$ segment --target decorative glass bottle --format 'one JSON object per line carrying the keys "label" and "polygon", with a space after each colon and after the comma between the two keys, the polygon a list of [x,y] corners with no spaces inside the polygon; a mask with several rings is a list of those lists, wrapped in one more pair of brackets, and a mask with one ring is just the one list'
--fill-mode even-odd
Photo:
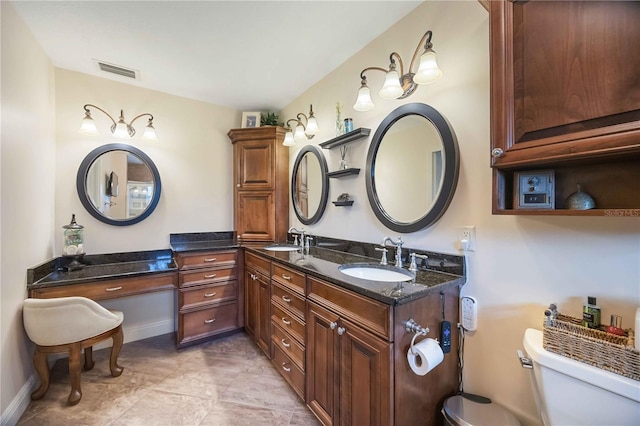
{"label": "decorative glass bottle", "polygon": [[76,256],[84,254],[83,237],[83,226],[78,224],[75,218],[75,214],[72,214],[71,222],[67,225],[63,225],[63,242],[64,240],[63,253],[64,256]]}

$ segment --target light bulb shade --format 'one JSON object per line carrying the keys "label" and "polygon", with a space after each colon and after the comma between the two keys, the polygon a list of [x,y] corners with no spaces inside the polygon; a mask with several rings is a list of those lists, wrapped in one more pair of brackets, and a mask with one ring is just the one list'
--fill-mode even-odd
{"label": "light bulb shade", "polygon": [[98,133],[94,120],[88,115],[87,115],[83,118],[81,126],[79,130],[80,132],[90,134],[98,134]]}
{"label": "light bulb shade", "polygon": [[319,132],[319,128],[315,117],[309,117],[307,124],[305,133],[308,135],[314,136],[315,135]]}
{"label": "light bulb shade", "polygon": [[295,146],[296,144],[295,139],[294,141],[293,133],[292,131],[288,131],[285,135],[285,140],[284,138],[283,145],[286,146]]}
{"label": "light bulb shade", "polygon": [[437,65],[436,54],[433,50],[427,49],[421,56],[418,70],[413,77],[413,81],[417,84],[428,84],[434,82],[442,76],[442,72]]}
{"label": "light bulb shade", "polygon": [[156,140],[157,140],[157,136],[155,130],[151,122],[146,127],[142,137],[143,139]]}
{"label": "light bulb shade", "polygon": [[114,131],[113,129],[113,134],[115,137],[122,138],[129,138],[130,136],[127,128],[127,124],[123,121],[121,119],[116,125]]}
{"label": "light bulb shade", "polygon": [[385,81],[383,86],[379,92],[379,96],[384,99],[396,99],[401,96],[404,92],[400,83],[398,72],[395,70],[390,70],[385,77]]}
{"label": "light bulb shade", "polygon": [[373,109],[374,105],[372,101],[370,93],[370,90],[364,83],[359,90],[358,93],[357,99],[354,105],[353,104],[353,109],[357,111],[369,111]]}
{"label": "light bulb shade", "polygon": [[304,127],[301,125],[297,125],[295,129],[295,131],[293,135],[293,139],[297,142],[306,142],[307,140],[307,136],[306,138]]}

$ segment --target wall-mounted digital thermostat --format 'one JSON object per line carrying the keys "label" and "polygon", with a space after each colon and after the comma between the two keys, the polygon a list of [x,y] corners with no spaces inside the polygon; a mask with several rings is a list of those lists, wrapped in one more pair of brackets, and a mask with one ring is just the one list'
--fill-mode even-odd
{"label": "wall-mounted digital thermostat", "polygon": [[515,172],[515,209],[554,209],[555,205],[554,178],[554,170]]}

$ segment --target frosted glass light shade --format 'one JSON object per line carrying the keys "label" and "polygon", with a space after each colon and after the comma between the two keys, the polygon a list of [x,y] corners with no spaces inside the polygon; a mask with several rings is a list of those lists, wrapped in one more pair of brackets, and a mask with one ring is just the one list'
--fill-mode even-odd
{"label": "frosted glass light shade", "polygon": [[384,99],[396,99],[401,96],[404,92],[400,84],[398,71],[394,70],[390,70],[385,77],[385,81],[383,86],[379,92],[379,96]]}
{"label": "frosted glass light shade", "polygon": [[306,142],[307,138],[305,134],[304,127],[301,125],[297,125],[294,132],[293,137],[296,142]]}
{"label": "frosted glass light shade", "polygon": [[294,141],[293,133],[292,131],[288,131],[285,135],[285,140],[284,138],[283,145],[286,146],[295,146],[296,144],[295,139]]}
{"label": "frosted glass light shade", "polygon": [[370,89],[366,85],[362,85],[358,92],[357,100],[353,106],[354,110],[359,111],[369,111],[373,109],[374,105],[371,98]]}
{"label": "frosted glass light shade", "polygon": [[306,131],[304,132],[308,135],[314,136],[315,135],[319,132],[319,128],[315,117],[310,117],[307,122]]}
{"label": "frosted glass light shade", "polygon": [[98,134],[98,133],[94,120],[89,116],[85,116],[82,121],[81,127],[80,127],[79,131],[83,133],[92,134]]}
{"label": "frosted glass light shade", "polygon": [[113,134],[115,137],[122,138],[129,138],[130,136],[127,129],[127,124],[123,121],[119,121],[116,125],[115,130],[114,128]]}
{"label": "frosted glass light shade", "polygon": [[437,65],[436,54],[433,50],[429,49],[421,55],[420,60],[418,71],[416,73],[413,78],[413,81],[417,84],[428,84],[434,82],[442,76],[442,72]]}
{"label": "frosted glass light shade", "polygon": [[155,129],[151,123],[149,123],[146,127],[142,137],[143,139],[156,140],[157,140],[157,136],[155,130]]}

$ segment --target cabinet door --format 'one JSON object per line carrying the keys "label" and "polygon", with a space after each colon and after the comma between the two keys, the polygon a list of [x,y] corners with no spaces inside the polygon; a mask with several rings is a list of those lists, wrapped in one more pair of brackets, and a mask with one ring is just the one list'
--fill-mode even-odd
{"label": "cabinet door", "polygon": [[235,224],[238,238],[243,240],[258,241],[275,241],[275,227],[274,194],[272,191],[238,191],[236,195]]}
{"label": "cabinet door", "polygon": [[258,321],[257,317],[258,309],[257,298],[258,292],[258,283],[257,278],[259,274],[254,269],[246,268],[245,271],[245,329],[247,333],[255,339]]}
{"label": "cabinet door", "polygon": [[392,349],[391,344],[361,329],[348,321],[341,320],[338,329],[340,349],[340,407],[339,411],[340,425],[387,425],[393,423],[392,405],[393,401],[392,382],[393,384],[392,357]]}
{"label": "cabinet door", "polygon": [[514,167],[589,157],[616,156],[640,151],[640,80],[637,73],[640,68],[640,4],[636,1],[520,1],[501,0],[490,2],[491,85],[492,161],[493,167]]}
{"label": "cabinet door", "polygon": [[273,165],[275,165],[274,140],[262,140],[260,141],[246,141],[235,143],[236,177],[236,188],[243,191],[250,190],[257,190],[274,189],[275,174]]}
{"label": "cabinet door", "polygon": [[271,358],[270,343],[271,339],[270,318],[271,317],[270,310],[271,303],[270,298],[270,280],[259,275],[257,282],[258,282],[257,291],[258,291],[257,298],[258,309],[257,318],[258,322],[256,332],[256,342],[270,360]]}
{"label": "cabinet door", "polygon": [[317,415],[324,425],[332,425],[337,422],[338,394],[337,389],[339,384],[338,357],[338,335],[336,330],[339,317],[333,313],[312,302],[307,302],[306,377],[306,401],[311,410]]}

